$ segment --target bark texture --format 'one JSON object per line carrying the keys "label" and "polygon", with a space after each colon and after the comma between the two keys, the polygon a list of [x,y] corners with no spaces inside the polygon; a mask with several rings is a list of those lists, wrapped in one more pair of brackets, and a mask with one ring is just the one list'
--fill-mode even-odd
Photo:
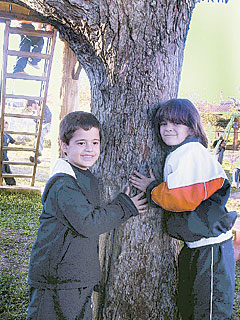
{"label": "bark texture", "polygon": [[[89,76],[92,98],[92,111],[99,119],[103,125],[103,133],[102,155],[95,169],[96,173],[101,173],[104,199],[110,200],[127,184],[129,175],[135,168],[146,175],[151,167],[157,178],[161,178],[164,154],[159,148],[152,126],[152,116],[156,102],[177,96],[183,57],[184,46],[195,0],[49,0],[25,0],[13,2],[26,5],[41,15],[48,18],[50,23],[57,27],[61,35],[68,43]],[[100,256],[103,273],[102,288],[95,300],[94,309],[94,319],[120,320],[162,320],[178,319],[176,307],[176,258],[180,244],[165,233],[162,222],[164,214],[159,210],[150,209],[148,213],[131,219],[119,229],[100,237]]]}

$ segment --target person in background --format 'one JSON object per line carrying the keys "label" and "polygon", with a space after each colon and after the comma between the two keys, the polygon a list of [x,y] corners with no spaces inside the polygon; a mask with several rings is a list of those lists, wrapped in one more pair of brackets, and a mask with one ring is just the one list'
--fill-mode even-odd
{"label": "person in background", "polygon": [[216,155],[217,159],[220,164],[222,164],[223,160],[224,152],[226,148],[226,144],[224,139],[223,138],[223,137],[218,138],[220,139],[215,140],[213,144],[213,148],[215,148],[220,140],[220,143],[217,150]]}
{"label": "person in background", "polygon": [[188,99],[173,99],[159,105],[154,118],[156,133],[159,139],[160,145],[168,150],[164,166],[163,182],[156,180],[151,170],[149,178],[136,171],[131,175],[130,180],[134,187],[146,193],[149,204],[164,208],[163,217],[166,229],[170,236],[183,241],[184,245],[178,257],[179,274],[177,299],[179,310],[183,320],[232,320],[232,314],[234,297],[235,269],[234,253],[231,229],[237,217],[237,212],[227,212],[226,205],[230,192],[230,184],[221,165],[207,149],[208,141],[202,125],[200,116],[194,105]]}
{"label": "person in background", "polygon": [[124,193],[120,193],[108,204],[103,204],[100,198],[98,180],[89,170],[99,158],[100,152],[100,123],[91,113],[76,111],[66,115],[60,125],[60,142],[61,148],[66,157],[58,159],[53,170],[52,175],[47,183],[42,196],[43,209],[39,221],[39,227],[36,240],[32,248],[29,265],[28,282],[30,286],[30,301],[26,320],[80,319],[85,320],[92,320],[91,299],[92,293],[98,285],[101,278],[101,274],[99,258],[99,235],[120,226],[131,217],[147,212],[146,198],[142,199],[143,193],[129,198],[129,187]]}
{"label": "person in background", "polygon": [[[42,36],[21,35],[21,38],[19,46],[19,51],[28,52],[41,53],[44,45],[44,40]],[[28,57],[18,56],[13,71],[13,73],[21,73],[25,74],[25,68],[27,64],[27,63],[31,66],[36,69],[40,69],[39,65],[37,64],[39,63],[41,59],[37,58],[32,58]],[[25,29],[30,30],[40,30],[45,26],[41,23],[33,24],[32,22],[28,21],[20,21],[19,23],[19,27]],[[46,30],[49,31],[49,25],[47,25]],[[35,28],[34,24],[35,26],[36,24],[36,29]]]}
{"label": "person in background", "polygon": [[237,167],[233,169],[232,178],[232,187],[239,188],[240,182],[240,168],[237,168]]}
{"label": "person in background", "polygon": [[[46,104],[43,117],[42,128],[39,146],[37,160],[38,163],[40,163],[40,157],[42,154],[44,145],[44,141],[46,136],[50,131],[51,127],[52,114],[48,106]],[[40,115],[41,108],[39,104],[34,100],[29,100],[27,101],[27,105],[26,107],[28,111],[32,112],[33,115]],[[34,156],[30,156],[30,158],[29,158],[31,162],[34,162]],[[38,120],[34,120],[35,122]]]}
{"label": "person in background", "polygon": [[[21,144],[25,144],[25,140],[19,141],[17,141],[10,136],[9,134],[5,133],[4,132],[3,139],[3,146],[6,147],[10,144],[20,145]],[[3,173],[12,174],[12,172],[9,164],[3,164],[2,167],[2,171]],[[12,177],[6,177],[4,179],[7,185],[16,185],[16,180]],[[3,150],[3,161],[9,161],[7,150]],[[6,120],[4,123],[4,131],[7,131],[8,129],[8,123]]]}

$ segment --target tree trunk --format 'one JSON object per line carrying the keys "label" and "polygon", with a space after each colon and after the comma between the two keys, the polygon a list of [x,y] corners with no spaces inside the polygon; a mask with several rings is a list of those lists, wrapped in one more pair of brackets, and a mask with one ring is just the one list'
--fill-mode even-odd
{"label": "tree trunk", "polygon": [[[94,1],[75,0],[49,1],[25,0],[13,2],[26,4],[41,14],[49,18],[49,22],[57,27],[61,35],[69,44],[89,77],[92,97],[92,111],[99,119],[103,126],[102,155],[95,169],[96,174],[101,173],[103,195],[106,201],[112,199],[128,182],[129,175],[136,169],[146,175],[152,167],[156,177],[161,179],[164,155],[158,144],[152,126],[152,117],[155,103],[177,96],[183,57],[184,46],[195,0],[135,0],[110,0]],[[163,226],[164,213],[159,209],[150,209],[148,213],[130,219],[119,229],[100,236],[100,257],[103,274],[101,290],[95,301],[95,319],[120,320],[152,320],[178,319],[176,304],[177,255],[180,244],[165,233]]]}

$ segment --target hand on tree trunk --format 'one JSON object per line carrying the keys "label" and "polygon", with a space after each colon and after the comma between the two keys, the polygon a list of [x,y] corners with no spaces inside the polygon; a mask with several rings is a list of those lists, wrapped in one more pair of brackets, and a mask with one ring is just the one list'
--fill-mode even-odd
{"label": "hand on tree trunk", "polygon": [[[148,209],[148,206],[146,197],[144,197],[144,193],[142,192],[133,197],[130,197],[130,198],[136,207],[139,213],[146,213]],[[126,187],[125,191],[125,194],[129,196],[130,192],[130,187]]]}
{"label": "hand on tree trunk", "polygon": [[130,179],[130,181],[134,187],[143,192],[146,192],[146,190],[149,184],[155,180],[156,180],[155,176],[153,174],[152,170],[150,170],[150,178],[147,177],[141,174],[137,171],[135,169],[134,174],[135,175],[131,175],[129,181]]}

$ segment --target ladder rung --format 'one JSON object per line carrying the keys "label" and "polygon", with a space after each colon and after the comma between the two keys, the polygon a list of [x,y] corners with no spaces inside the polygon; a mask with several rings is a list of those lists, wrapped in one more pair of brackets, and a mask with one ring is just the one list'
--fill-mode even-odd
{"label": "ladder rung", "polygon": [[18,73],[7,73],[6,76],[7,78],[18,79],[30,80],[43,81],[47,81],[47,77],[39,76],[33,76],[28,74]]}
{"label": "ladder rung", "polygon": [[18,99],[31,100],[35,100],[42,101],[45,99],[42,97],[34,96],[18,95],[11,94],[7,94],[6,93],[5,98],[14,99]]}
{"label": "ladder rung", "polygon": [[9,131],[4,131],[4,133],[12,134],[25,135],[29,135],[36,136],[39,134],[31,132],[16,131],[11,131],[7,130]]}
{"label": "ladder rung", "polygon": [[37,116],[24,114],[18,114],[8,113],[4,113],[5,117],[11,117],[20,118],[24,118],[28,119],[26,118],[40,120],[41,118],[41,116]]}
{"label": "ladder rung", "polygon": [[22,12],[23,7],[21,7],[21,13],[17,12],[10,10],[12,11],[3,11],[1,7],[0,10],[0,19],[2,19],[4,23],[5,22],[11,20],[19,20],[35,22],[39,23],[43,23],[48,24],[48,22],[43,20],[41,21],[38,16],[36,16],[28,12],[28,14]]}
{"label": "ladder rung", "polygon": [[46,54],[31,52],[20,51],[14,50],[8,50],[7,53],[7,55],[12,56],[30,57],[35,58],[46,59],[50,59],[51,55],[50,54]]}
{"label": "ladder rung", "polygon": [[16,165],[25,165],[34,166],[34,163],[33,162],[19,161],[3,161],[3,164]]}
{"label": "ladder rung", "polygon": [[21,147],[23,148],[15,147],[3,147],[3,150],[12,151],[28,151],[35,152],[36,150],[36,148],[31,148]]}
{"label": "ladder rung", "polygon": [[9,33],[14,34],[19,34],[41,37],[45,37],[52,38],[54,34],[53,31],[52,31],[34,30],[21,28],[15,27],[10,27],[9,29]]}
{"label": "ladder rung", "polygon": [[28,175],[24,174],[26,175],[22,174],[2,174],[2,177],[5,178],[11,177],[22,178],[32,178],[32,175]]}
{"label": "ladder rung", "polygon": [[22,186],[18,184],[17,186],[15,185],[6,185],[2,186],[1,184],[0,189],[9,191],[9,190],[13,191],[12,190],[19,192],[36,193],[40,195],[41,195],[42,191],[41,193],[41,189],[40,187],[26,186],[22,185]]}

